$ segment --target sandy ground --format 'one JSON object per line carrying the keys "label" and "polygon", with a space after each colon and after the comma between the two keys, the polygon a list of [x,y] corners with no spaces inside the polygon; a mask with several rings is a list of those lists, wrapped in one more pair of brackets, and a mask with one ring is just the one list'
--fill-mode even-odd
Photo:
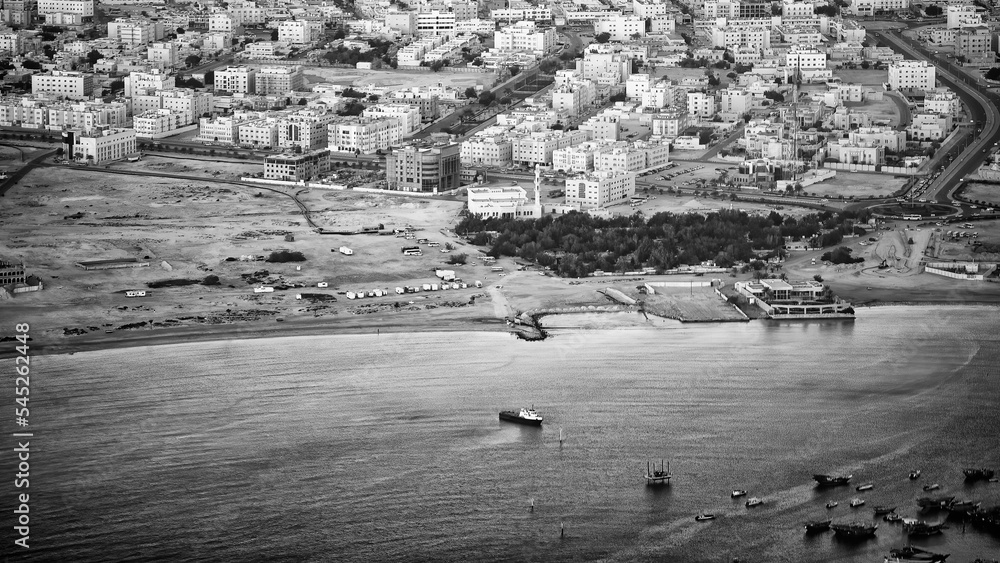
{"label": "sandy ground", "polygon": [[323,83],[358,86],[397,87],[401,89],[405,88],[436,85],[440,83],[463,91],[470,86],[482,85],[487,86],[493,84],[496,79],[496,73],[410,72],[402,70],[360,70],[340,68],[306,67],[304,73],[307,86]]}
{"label": "sandy ground", "polygon": [[[0,237],[0,257],[23,260],[29,273],[42,277],[46,289],[3,301],[5,318],[31,323],[32,343],[40,353],[184,340],[242,338],[277,334],[322,334],[339,331],[420,330],[505,330],[502,318],[525,311],[586,312],[621,309],[598,290],[612,287],[628,292],[656,277],[568,280],[530,269],[521,272],[513,259],[498,260],[502,273],[492,272],[482,261],[480,249],[469,246],[449,230],[458,221],[462,201],[322,190],[267,190],[222,183],[205,171],[237,174],[242,163],[203,163],[148,159],[128,166],[151,172],[166,170],[200,177],[196,180],[117,176],[97,168],[65,167],[36,169],[3,199],[0,215],[6,237]],[[933,227],[911,233],[916,242],[906,258],[899,242],[895,254],[907,260],[880,271],[875,257],[869,257],[862,269],[837,271],[831,266],[809,264],[814,251],[791,257],[785,269],[790,279],[810,279],[818,273],[844,297],[865,301],[1000,301],[998,284],[968,284],[917,273],[917,263]],[[320,235],[308,226],[291,196],[293,192],[312,212],[317,223],[329,229],[350,230],[382,223],[386,229],[412,227],[416,237],[442,243],[442,247],[424,249],[423,257],[403,257],[399,247],[415,243],[392,235]],[[705,315],[726,305],[707,291],[667,293],[649,302],[667,316]],[[658,195],[640,209],[644,212],[718,209],[732,205],[726,200]],[[436,268],[452,269],[470,288],[396,296],[393,288],[433,282]],[[149,267],[88,271],[75,265],[77,261],[132,257],[149,263]],[[226,260],[246,255],[265,255],[283,249],[302,252],[307,261],[282,264]],[[218,275],[221,284],[148,289],[150,281],[202,278]],[[388,297],[346,300],[345,291],[389,289]],[[305,286],[256,295],[251,288],[260,283]],[[983,240],[1000,240],[1000,224],[980,223]],[[467,254],[467,265],[448,265],[446,261],[455,254]],[[147,289],[147,298],[126,298],[124,290]],[[881,242],[875,249],[870,249],[885,257],[890,248]],[[352,257],[334,251],[342,245],[354,249]],[[439,252],[447,241],[457,247],[449,253]],[[773,208],[736,202],[735,207]],[[718,276],[730,285],[737,278]],[[805,213],[788,207],[780,212]],[[959,255],[941,247],[947,257]]]}
{"label": "sandy ground", "polygon": [[806,194],[832,198],[845,197],[888,197],[894,192],[899,189],[908,181],[908,177],[898,176],[893,176],[886,174],[869,174],[837,171],[836,177],[828,180],[807,186],[802,190]]}
{"label": "sandy ground", "polygon": [[968,199],[976,201],[979,200],[989,202],[995,206],[1000,206],[1000,184],[984,183],[973,182],[966,185],[962,192],[962,196]]}

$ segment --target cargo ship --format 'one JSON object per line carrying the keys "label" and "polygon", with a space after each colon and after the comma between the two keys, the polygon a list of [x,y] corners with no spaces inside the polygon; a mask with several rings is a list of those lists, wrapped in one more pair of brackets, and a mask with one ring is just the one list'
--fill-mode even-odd
{"label": "cargo ship", "polygon": [[537,414],[533,407],[529,408],[521,408],[519,412],[511,411],[502,411],[498,414],[500,420],[535,426],[541,426],[543,419],[543,417]]}
{"label": "cargo ship", "polygon": [[839,476],[834,476],[822,474],[816,474],[812,477],[817,481],[817,486],[822,487],[830,487],[846,485],[848,484],[853,475]]}

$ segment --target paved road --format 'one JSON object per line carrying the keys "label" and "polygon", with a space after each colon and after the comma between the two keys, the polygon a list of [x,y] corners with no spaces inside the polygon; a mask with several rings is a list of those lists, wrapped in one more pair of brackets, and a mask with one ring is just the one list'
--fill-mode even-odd
{"label": "paved road", "polygon": [[30,160],[23,166],[8,177],[7,179],[0,182],[0,197],[3,197],[14,185],[34,168],[40,165],[44,159],[55,154],[57,150],[52,150],[43,152],[37,155]]}
{"label": "paved road", "polygon": [[917,60],[928,60],[938,67],[937,79],[954,90],[969,109],[971,122],[976,124],[977,130],[968,133],[972,138],[969,144],[931,185],[928,191],[928,198],[943,203],[954,204],[952,197],[954,190],[960,186],[964,177],[977,171],[979,167],[985,160],[988,152],[1000,139],[1000,112],[997,108],[998,97],[963,71],[947,61],[934,61],[931,53],[922,45],[904,38],[893,32],[877,32],[876,36],[894,50]]}

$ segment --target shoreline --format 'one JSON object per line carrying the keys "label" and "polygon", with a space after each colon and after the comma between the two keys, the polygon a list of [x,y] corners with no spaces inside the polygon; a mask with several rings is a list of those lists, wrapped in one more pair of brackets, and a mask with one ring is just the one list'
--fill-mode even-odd
{"label": "shoreline", "polygon": [[[341,318],[327,319],[291,319],[281,324],[262,325],[265,321],[243,325],[201,325],[141,330],[130,333],[98,334],[67,336],[60,342],[29,342],[31,355],[42,356],[153,346],[249,339],[262,340],[279,337],[316,336],[330,335],[335,336],[392,333],[471,332],[504,332],[518,338],[518,331],[514,330],[501,319],[489,317],[457,317],[444,319],[408,319],[402,322],[398,319],[356,319],[346,322]],[[967,307],[985,306],[1000,307],[1000,302],[970,300],[952,301],[886,301],[876,300],[866,303],[854,303],[855,308],[908,307],[932,307],[936,306]],[[580,327],[575,330],[621,329],[628,328],[619,321],[622,311],[588,311],[590,312],[547,313],[545,317],[554,318],[569,315],[608,316],[607,321]],[[8,358],[17,355],[13,347],[16,343],[12,342],[9,350],[0,350],[0,358]],[[546,333],[550,330],[568,328],[559,326],[547,327],[537,320],[537,329]],[[742,322],[767,321],[771,319],[750,319]],[[650,325],[637,328],[657,328]],[[728,321],[711,321],[728,324]],[[665,320],[680,320],[656,317]]]}

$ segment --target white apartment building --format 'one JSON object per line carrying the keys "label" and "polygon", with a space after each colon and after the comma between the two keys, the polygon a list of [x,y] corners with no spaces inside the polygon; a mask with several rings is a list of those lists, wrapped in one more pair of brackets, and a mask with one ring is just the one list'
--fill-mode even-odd
{"label": "white apartment building", "polygon": [[280,22],[277,27],[278,33],[278,41],[284,42],[293,45],[306,45],[312,43],[320,38],[322,34],[322,24],[318,29],[314,22],[310,20],[291,20]]}
{"label": "white apartment building", "polygon": [[209,32],[227,33],[232,34],[239,28],[239,24],[236,18],[228,13],[224,12],[214,12],[209,15]]}
{"label": "white apartment building", "polygon": [[382,103],[366,107],[362,114],[363,117],[370,117],[374,118],[387,117],[395,118],[400,121],[402,128],[402,136],[406,137],[414,133],[420,129],[422,121],[420,109],[413,105],[405,104]]}
{"label": "white apartment building", "polygon": [[710,29],[713,48],[733,49],[739,47],[754,49],[766,49],[771,47],[771,28],[762,26],[741,26],[732,24],[722,27],[715,26]]}
{"label": "white apartment building", "polygon": [[620,122],[621,116],[613,114],[599,114],[592,117],[585,122],[579,125],[579,130],[588,132],[591,138],[597,140],[604,140],[615,141],[619,139],[621,127]]}
{"label": "white apartment building", "polygon": [[454,30],[456,23],[456,16],[454,12],[431,10],[417,13],[417,30],[416,34],[421,36],[430,35],[450,35]]}
{"label": "white apartment building", "polygon": [[399,119],[388,117],[379,118],[353,117],[329,124],[329,147],[331,151],[350,152],[356,152],[368,154],[394,146],[400,145],[402,141],[402,125]]}
{"label": "white apartment building", "polygon": [[552,163],[552,155],[554,150],[578,144],[589,139],[589,135],[584,131],[578,130],[576,131],[542,131],[528,133],[512,138],[512,159],[515,164],[542,165],[548,165]]}
{"label": "white apartment building", "polygon": [[178,52],[177,45],[173,42],[157,42],[150,45],[147,51],[147,60],[151,62],[163,63],[166,68],[170,68],[175,67],[178,63]]}
{"label": "white apartment building", "polygon": [[339,118],[334,112],[315,109],[304,109],[283,117],[277,121],[277,147],[292,148],[299,146],[304,150],[310,150],[329,147],[330,139],[330,126]]}
{"label": "white apartment building", "polygon": [[960,100],[953,90],[946,89],[939,89],[932,92],[926,92],[924,102],[924,110],[931,113],[946,114],[955,116],[959,114],[962,108]]}
{"label": "white apartment building", "polygon": [[235,18],[238,25],[250,25],[265,24],[267,17],[267,12],[265,8],[257,6],[255,3],[247,0],[236,0],[228,3],[227,12]]}
{"label": "white apartment building", "polygon": [[491,10],[490,15],[490,19],[497,22],[534,21],[550,21],[553,16],[550,6],[538,6],[528,5],[523,7],[513,7]]}
{"label": "white apartment building", "polygon": [[83,17],[90,17],[94,16],[95,3],[94,0],[38,0],[37,5],[37,10],[39,15],[54,14],[74,14]]}
{"label": "white apartment building", "polygon": [[703,118],[710,118],[715,115],[716,111],[715,96],[701,92],[689,92],[687,96],[687,108],[690,115]]}
{"label": "white apartment building", "polygon": [[897,12],[910,9],[911,0],[854,0],[851,4],[843,9],[843,13],[858,16],[874,16],[879,13],[886,12]]}
{"label": "white apartment building", "polygon": [[139,93],[132,98],[132,106],[133,114],[140,114],[150,110],[171,109],[184,116],[183,125],[198,123],[201,116],[212,111],[214,96],[210,93],[181,88],[173,88],[151,92]]}
{"label": "white apartment building", "polygon": [[912,89],[930,90],[936,87],[936,67],[926,61],[904,60],[890,64],[888,68],[888,82],[891,90]]}
{"label": "white apartment building", "polygon": [[526,190],[516,185],[505,187],[479,187],[467,189],[469,213],[485,218],[492,217],[517,218],[538,218],[541,214],[541,206],[536,199],[531,201],[527,196]]}
{"label": "white apartment building", "polygon": [[644,151],[633,148],[624,143],[620,142],[613,145],[605,145],[600,147],[595,154],[594,161],[594,170],[599,171],[632,172],[644,169],[646,164],[646,156]]}
{"label": "white apartment building", "polygon": [[144,91],[152,91],[170,89],[175,87],[175,77],[168,74],[157,69],[153,69],[148,72],[132,71],[129,75],[124,78],[125,96],[130,98]]}
{"label": "white apartment building", "polygon": [[719,108],[719,112],[727,117],[734,118],[751,111],[753,96],[747,91],[743,89],[729,88],[721,93]]}
{"label": "white apartment building", "polygon": [[64,133],[64,145],[69,139],[73,142],[67,145],[66,154],[74,160],[96,164],[121,159],[136,152],[136,132],[132,129],[99,128],[90,132],[73,131]]}
{"label": "white apartment building", "polygon": [[158,110],[149,110],[133,117],[133,128],[137,137],[150,138],[155,138],[175,130],[186,124],[181,122],[186,117],[182,114],[169,109],[160,109]]}
{"label": "white apartment building", "polygon": [[668,6],[666,2],[655,0],[633,0],[632,3],[633,16],[645,19],[668,14]]}
{"label": "white apartment building", "polygon": [[651,123],[651,134],[655,137],[668,140],[673,139],[680,135],[691,123],[691,119],[687,112],[681,109],[670,109],[653,116]]}
{"label": "white apartment building", "polygon": [[496,24],[493,20],[472,19],[456,21],[454,32],[457,36],[477,34],[481,34],[485,35],[492,34],[496,28]]}
{"label": "white apartment building", "polygon": [[112,22],[108,23],[108,37],[130,46],[144,45],[154,41],[161,40],[164,36],[162,23],[141,19],[118,18]]}
{"label": "white apartment building", "polygon": [[493,167],[500,168],[512,166],[512,142],[503,134],[493,134],[491,135],[477,135],[462,142],[460,152],[460,158],[463,165],[475,167]]}
{"label": "white apartment building", "polygon": [[403,35],[415,35],[417,29],[416,25],[417,23],[416,12],[406,11],[388,10],[385,15],[384,20],[384,26]]}
{"label": "white apartment building", "polygon": [[595,169],[595,156],[600,146],[599,142],[585,142],[577,145],[554,150],[552,154],[552,165],[554,170],[566,172],[587,172]]}
{"label": "white apartment building", "polygon": [[98,101],[69,104],[61,103],[48,106],[46,120],[44,124],[49,130],[62,129],[76,129],[87,131],[103,126],[118,128],[125,127],[127,123],[128,111],[127,105],[122,102],[114,102],[106,103]]}
{"label": "white apartment building", "polygon": [[304,80],[302,66],[290,66],[263,67],[256,71],[254,78],[254,87],[253,92],[259,95],[284,95],[294,91],[302,91],[304,87]]}
{"label": "white apartment building", "polygon": [[782,10],[781,14],[783,18],[812,18],[815,14],[815,8],[813,3],[793,0],[784,0],[782,3]]}
{"label": "white apartment building", "polygon": [[15,56],[21,54],[23,49],[22,42],[20,35],[17,31],[6,33],[0,33],[0,54],[6,54]]}
{"label": "white apartment building", "polygon": [[256,93],[256,76],[258,71],[246,66],[231,66],[224,69],[217,70],[214,74],[214,84],[216,92],[223,91],[231,93]]}
{"label": "white apartment building", "polygon": [[651,74],[639,73],[630,75],[625,82],[626,90],[626,98],[631,101],[641,102],[643,95],[649,92],[655,82]]}
{"label": "white apartment building", "polygon": [[610,34],[610,39],[616,41],[628,41],[638,37],[644,37],[646,34],[646,23],[644,18],[633,16],[618,15],[598,20],[594,23],[595,34],[606,33]]}
{"label": "white apartment building", "polygon": [[502,50],[528,52],[541,56],[553,50],[556,45],[556,32],[554,28],[538,29],[534,21],[521,21],[494,33],[495,48]]}
{"label": "white apartment building", "polygon": [[827,68],[827,54],[814,49],[800,49],[794,48],[786,54],[785,65],[789,70],[797,68],[801,70],[818,70]]}
{"label": "white apartment building", "polygon": [[261,148],[267,149],[278,146],[278,129],[277,120],[273,118],[267,118],[263,119],[256,119],[240,122],[237,129],[237,144],[242,147]]}
{"label": "white apartment building", "polygon": [[978,7],[974,4],[951,4],[947,6],[946,16],[947,20],[946,29],[959,29],[966,26],[974,26],[983,25],[983,19]]}
{"label": "white apartment building", "polygon": [[596,91],[593,86],[593,82],[587,81],[557,86],[551,90],[552,109],[558,112],[563,112],[571,116],[580,115],[588,105],[594,101]]}
{"label": "white apartment building", "polygon": [[866,127],[850,130],[848,133],[848,139],[853,144],[861,146],[881,146],[889,150],[896,152],[906,149],[907,135],[905,131],[896,130],[891,127]]}
{"label": "white apartment building", "polygon": [[32,95],[47,93],[74,99],[85,99],[90,97],[93,92],[94,75],[75,71],[66,71],[54,70],[47,74],[35,74],[31,76],[32,88]]}
{"label": "white apartment building", "polygon": [[582,60],[577,60],[576,70],[580,71],[584,79],[592,80],[599,84],[610,85],[619,85],[626,81],[631,74],[631,60],[628,56],[614,52],[595,52],[587,51]]}
{"label": "white apartment building", "polygon": [[582,174],[565,180],[565,204],[577,207],[581,209],[596,209],[627,201],[635,194],[635,174],[631,172],[597,171],[587,174]]}

